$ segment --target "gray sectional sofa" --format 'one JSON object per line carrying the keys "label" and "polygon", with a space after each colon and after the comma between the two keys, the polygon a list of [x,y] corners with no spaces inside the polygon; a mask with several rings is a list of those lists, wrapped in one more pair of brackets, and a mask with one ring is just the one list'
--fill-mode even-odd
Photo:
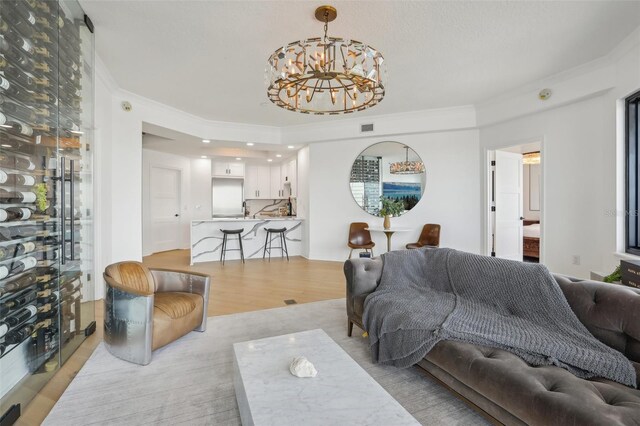
{"label": "gray sectional sofa", "polygon": [[[563,369],[551,366],[533,367],[514,354],[503,350],[452,341],[442,341],[420,361],[419,367],[494,423],[510,425],[640,425],[640,391],[603,378],[581,379]],[[624,354],[632,363],[640,379],[640,291],[625,287],[593,281],[578,280],[554,274],[555,278],[576,315],[592,334],[602,342]],[[362,320],[365,299],[379,284],[383,264],[381,258],[348,260],[344,266],[347,285],[347,312],[349,337],[354,324],[363,329]]]}

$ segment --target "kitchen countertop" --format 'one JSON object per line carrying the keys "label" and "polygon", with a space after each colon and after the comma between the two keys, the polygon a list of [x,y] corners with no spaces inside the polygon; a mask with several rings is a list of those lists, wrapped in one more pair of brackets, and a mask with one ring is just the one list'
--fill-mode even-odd
{"label": "kitchen countertop", "polygon": [[267,220],[272,221],[297,220],[303,220],[303,218],[295,216],[288,216],[286,217],[282,216],[278,217],[276,216],[272,217],[264,216],[263,217],[253,218],[249,217],[227,218],[216,218],[197,220],[192,220],[192,222],[254,222],[258,222]]}

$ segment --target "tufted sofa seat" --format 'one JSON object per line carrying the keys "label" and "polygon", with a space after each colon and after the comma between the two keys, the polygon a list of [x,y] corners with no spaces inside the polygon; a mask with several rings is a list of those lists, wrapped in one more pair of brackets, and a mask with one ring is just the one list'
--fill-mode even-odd
{"label": "tufted sofa seat", "polygon": [[[640,391],[602,378],[582,379],[561,368],[550,366],[535,367],[529,365],[518,356],[503,350],[454,341],[442,341],[417,365],[493,422],[511,425],[640,425]],[[598,282],[581,280],[554,274],[555,278],[576,315],[592,334],[604,343],[626,355],[640,374],[640,290]],[[362,328],[362,315],[365,297],[376,289],[382,270],[382,260],[378,259],[354,259],[346,262],[344,268],[347,284],[347,308],[349,336],[354,323]]]}

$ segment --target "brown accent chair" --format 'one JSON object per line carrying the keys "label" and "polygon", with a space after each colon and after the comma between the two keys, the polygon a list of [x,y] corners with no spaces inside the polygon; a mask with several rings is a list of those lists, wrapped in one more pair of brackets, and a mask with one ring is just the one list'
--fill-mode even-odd
{"label": "brown accent chair", "polygon": [[375,244],[372,239],[370,232],[366,229],[370,226],[364,222],[355,222],[350,224],[348,246],[351,249],[349,255],[349,259],[351,258],[354,249],[363,249],[371,252],[371,256],[373,256],[373,248]]}
{"label": "brown accent chair", "polygon": [[151,352],[193,331],[205,331],[206,327],[210,279],[208,275],[160,269],[150,269],[138,262],[129,261],[110,265],[105,269],[104,276],[107,290],[105,300],[104,340],[106,348],[114,355],[129,362],[145,365],[151,361]]}
{"label": "brown accent chair", "polygon": [[406,245],[406,249],[415,249],[427,246],[432,247],[439,247],[440,241],[440,234],[441,226],[438,224],[426,224],[423,228],[419,238],[416,243],[410,243]]}

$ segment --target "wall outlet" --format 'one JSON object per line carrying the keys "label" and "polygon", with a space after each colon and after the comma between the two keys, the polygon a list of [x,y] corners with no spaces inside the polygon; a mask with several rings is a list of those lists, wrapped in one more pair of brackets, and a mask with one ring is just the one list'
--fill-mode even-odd
{"label": "wall outlet", "polygon": [[581,264],[581,260],[579,255],[573,255],[572,258],[572,264],[575,265],[579,265]]}

